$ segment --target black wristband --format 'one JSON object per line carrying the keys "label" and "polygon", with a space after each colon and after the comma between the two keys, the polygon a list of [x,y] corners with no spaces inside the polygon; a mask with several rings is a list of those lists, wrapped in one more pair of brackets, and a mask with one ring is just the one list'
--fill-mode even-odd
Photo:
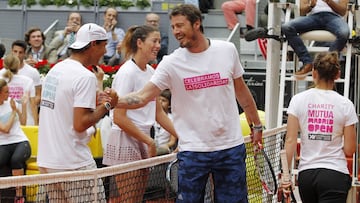
{"label": "black wristband", "polygon": [[262,124],[258,125],[255,125],[251,124],[250,127],[253,131],[263,131],[263,127],[264,128]]}

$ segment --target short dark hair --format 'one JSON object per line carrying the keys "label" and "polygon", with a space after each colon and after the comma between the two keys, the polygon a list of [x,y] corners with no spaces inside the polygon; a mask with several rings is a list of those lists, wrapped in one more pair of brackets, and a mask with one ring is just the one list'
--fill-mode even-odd
{"label": "short dark hair", "polygon": [[4,55],[6,51],[5,45],[1,43],[0,44],[0,57],[1,59]]}
{"label": "short dark hair", "polygon": [[175,7],[174,7],[169,16],[170,18],[170,19],[174,16],[181,15],[185,16],[190,22],[193,25],[198,19],[200,22],[200,30],[203,34],[204,30],[202,23],[202,18],[201,11],[195,6],[191,4],[181,4]]}
{"label": "short dark hair", "polygon": [[27,44],[30,45],[29,42],[30,36],[33,32],[38,31],[42,32],[41,33],[41,34],[43,41],[43,45],[45,42],[46,38],[44,34],[39,27],[34,27],[30,28],[25,34],[25,38],[24,39]]}
{"label": "short dark hair", "polygon": [[[82,52],[86,50],[91,46],[91,42],[90,41],[87,45],[80,49],[72,49],[71,47],[67,48],[72,52],[70,53],[78,53]],[[99,44],[104,41],[108,41],[106,40],[96,40],[95,43],[98,44]]]}
{"label": "short dark hair", "polygon": [[11,48],[15,47],[13,46],[18,46],[23,48],[24,50],[25,51],[26,51],[27,45],[27,43],[25,41],[21,40],[17,40],[13,42]]}
{"label": "short dark hair", "polygon": [[69,20],[71,15],[74,14],[79,14],[80,18],[80,24],[84,23],[83,22],[81,13],[77,12],[69,12],[67,19],[68,22]]}

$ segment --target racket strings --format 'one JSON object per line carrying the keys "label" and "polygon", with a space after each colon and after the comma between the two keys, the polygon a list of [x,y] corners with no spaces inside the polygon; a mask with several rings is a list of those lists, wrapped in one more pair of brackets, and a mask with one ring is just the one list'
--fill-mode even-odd
{"label": "racket strings", "polygon": [[270,194],[275,194],[277,187],[276,183],[276,179],[274,176],[274,172],[271,165],[270,161],[263,150],[255,150],[255,154],[254,159],[255,159],[256,169],[262,182],[263,187],[269,195]]}

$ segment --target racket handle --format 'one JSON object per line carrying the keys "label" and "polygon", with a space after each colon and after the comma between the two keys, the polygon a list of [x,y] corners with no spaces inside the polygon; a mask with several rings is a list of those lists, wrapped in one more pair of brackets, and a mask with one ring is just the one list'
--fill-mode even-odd
{"label": "racket handle", "polygon": [[289,182],[290,180],[289,168],[288,166],[286,150],[284,149],[280,151],[280,157],[282,166],[283,174],[282,172],[282,177],[281,177],[284,183],[285,182]]}

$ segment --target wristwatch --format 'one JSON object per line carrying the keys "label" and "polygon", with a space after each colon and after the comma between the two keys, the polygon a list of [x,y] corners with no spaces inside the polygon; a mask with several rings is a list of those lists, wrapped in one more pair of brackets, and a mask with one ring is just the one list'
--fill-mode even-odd
{"label": "wristwatch", "polygon": [[105,102],[104,104],[105,108],[109,111],[111,110],[111,104],[109,102]]}

